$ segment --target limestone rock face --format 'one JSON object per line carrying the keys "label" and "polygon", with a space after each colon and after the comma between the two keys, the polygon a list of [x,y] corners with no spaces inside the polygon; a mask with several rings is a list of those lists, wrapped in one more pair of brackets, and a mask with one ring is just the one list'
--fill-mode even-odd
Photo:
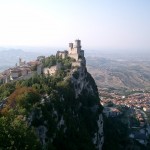
{"label": "limestone rock face", "polygon": [[[73,70],[72,69],[71,77],[71,81],[73,85],[75,92],[75,98],[77,99],[79,98],[80,100],[81,95],[86,97],[87,95],[93,97],[98,98],[98,92],[97,87],[94,80],[90,74],[87,71],[86,67],[82,66],[83,67],[79,67]],[[96,130],[93,137],[93,143],[96,147],[99,150],[101,150],[104,142],[103,125],[103,117],[101,113],[97,110],[101,107],[98,103],[94,102],[90,107],[89,105],[89,109],[91,109],[93,114],[97,116],[96,120],[93,121],[97,121],[97,132]],[[84,104],[80,103],[80,107],[81,106]],[[88,109],[88,106],[86,106],[87,107]]]}

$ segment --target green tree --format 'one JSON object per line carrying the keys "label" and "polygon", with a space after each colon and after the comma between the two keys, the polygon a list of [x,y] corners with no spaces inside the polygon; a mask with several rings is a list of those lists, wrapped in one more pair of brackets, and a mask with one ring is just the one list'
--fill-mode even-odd
{"label": "green tree", "polygon": [[35,134],[34,130],[30,127],[28,125],[23,119],[21,116],[16,116],[12,114],[9,116],[5,117],[1,117],[0,120],[0,149],[3,150],[36,150],[41,149],[41,146],[39,141]]}

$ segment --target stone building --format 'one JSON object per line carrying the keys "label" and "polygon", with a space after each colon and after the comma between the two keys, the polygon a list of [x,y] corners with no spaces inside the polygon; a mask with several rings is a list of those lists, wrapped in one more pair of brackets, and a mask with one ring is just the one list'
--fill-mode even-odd
{"label": "stone building", "polygon": [[[42,64],[41,62],[36,60],[37,61],[32,61],[27,63],[20,58],[19,59],[19,65],[16,64],[15,67],[7,69],[8,70],[3,71],[0,75],[0,84],[3,83],[7,83],[15,80],[28,79],[31,77],[32,77],[35,72],[39,75],[42,74]],[[34,68],[35,68],[35,70],[31,70]]]}
{"label": "stone building", "polygon": [[64,50],[66,51],[57,51],[56,56],[57,57],[62,57],[60,58],[65,59],[68,55],[68,51]]}
{"label": "stone building", "polygon": [[74,59],[76,60],[73,62],[72,61],[72,66],[75,67],[79,67],[84,66],[86,65],[86,61],[84,55],[84,50],[81,49],[81,40],[77,39],[74,43],[69,43],[69,48],[67,52],[67,50],[63,51],[57,51],[56,57],[61,57],[63,59],[67,57],[67,56]]}
{"label": "stone building", "polygon": [[58,63],[54,66],[52,66],[48,68],[48,67],[43,69],[43,73],[46,75],[53,75],[61,68],[61,64],[59,63]]}
{"label": "stone building", "polygon": [[46,75],[54,75],[55,74],[57,70],[57,66],[53,66],[49,68],[48,67],[43,69],[43,73]]}

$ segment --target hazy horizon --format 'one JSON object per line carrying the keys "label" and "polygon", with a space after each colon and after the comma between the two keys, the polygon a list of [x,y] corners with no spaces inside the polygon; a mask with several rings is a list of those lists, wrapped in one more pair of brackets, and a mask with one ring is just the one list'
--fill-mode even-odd
{"label": "hazy horizon", "polygon": [[[49,54],[54,54],[58,51],[68,50],[68,46],[64,47],[59,47],[59,46],[54,47],[46,46],[4,46],[0,46],[0,52],[2,51],[19,50],[26,52],[30,52],[42,54],[44,55]],[[102,48],[104,49],[100,48],[99,49],[97,48],[86,48],[83,43],[83,48],[81,48],[85,51],[85,55],[87,53],[94,53],[111,54],[146,54],[144,55],[150,54],[150,50],[145,50],[129,49],[110,49]]]}
{"label": "hazy horizon", "polygon": [[60,1],[56,0],[55,1],[51,0],[12,0],[6,0],[0,2],[0,18],[1,22],[0,27],[0,47],[9,47],[13,48],[20,47],[43,47],[60,48],[65,49],[68,47],[68,43],[73,41],[78,38],[81,39],[83,48],[84,49],[92,50],[93,49],[102,51],[101,50],[113,52],[117,52],[121,51],[126,52],[146,52],[150,51],[150,41],[149,43],[150,35],[150,21],[149,17],[150,11],[150,0],[121,0],[95,0],[91,1],[81,0],[83,1],[75,0],[74,1],[64,0]]}

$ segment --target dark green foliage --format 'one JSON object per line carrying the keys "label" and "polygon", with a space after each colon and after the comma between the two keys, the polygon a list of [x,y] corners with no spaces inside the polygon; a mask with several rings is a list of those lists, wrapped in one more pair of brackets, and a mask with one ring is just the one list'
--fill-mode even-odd
{"label": "dark green foliage", "polygon": [[38,139],[35,134],[34,130],[30,127],[29,128],[25,121],[23,121],[21,117],[17,117],[17,119],[13,113],[10,114],[12,115],[5,117],[1,117],[0,120],[0,149],[3,150],[26,150],[40,150],[41,148],[41,146]]}
{"label": "dark green foliage", "polygon": [[0,125],[0,149],[5,150],[9,149],[11,150],[18,149],[22,150],[25,149],[29,150],[32,149],[34,150],[41,149],[40,143],[37,137],[33,128],[28,126],[28,125],[25,118],[29,116],[27,115],[30,114],[32,109],[33,109],[34,104],[38,102],[40,98],[38,94],[31,88],[28,88],[24,87],[15,90],[8,99],[7,101],[7,105],[1,110]]}
{"label": "dark green foliage", "polygon": [[73,73],[73,77],[76,79],[80,78],[79,77],[79,73],[80,72],[76,71]]}
{"label": "dark green foliage", "polygon": [[[59,150],[60,149],[88,149],[90,150],[95,149],[93,143],[91,142],[91,138],[93,135],[97,130],[97,125],[96,121],[98,118],[98,110],[93,112],[91,108],[93,106],[98,105],[98,98],[90,96],[91,95],[83,95],[81,96],[77,99],[75,99],[75,95],[72,84],[71,85],[70,80],[66,80],[64,81],[60,81],[55,85],[53,89],[50,93],[48,98],[45,103],[45,105],[40,106],[42,113],[44,118],[39,118],[35,116],[32,125],[35,126],[43,125],[44,120],[48,121],[47,126],[48,130],[47,135],[50,139],[51,138],[55,136],[52,143],[49,141],[47,146],[49,145]],[[57,125],[63,116],[63,120],[65,120],[64,125],[62,125],[58,131]],[[84,106],[79,107],[79,103],[80,103]],[[58,114],[54,114],[54,109],[57,113]],[[50,104],[49,102],[50,99]]]}
{"label": "dark green foliage", "polygon": [[117,118],[108,118],[104,117],[104,135],[105,139],[104,139],[105,141],[103,146],[103,150],[124,150],[126,147],[130,142],[128,136],[128,126],[126,124],[122,123],[120,118],[119,117]]}
{"label": "dark green foliage", "polygon": [[63,70],[70,69],[71,69],[71,63],[73,60],[71,58],[67,57],[64,59],[60,58],[56,58],[53,54],[52,56],[46,58],[42,60],[43,66],[46,67],[50,67],[56,65],[58,63],[62,65],[61,67]]}
{"label": "dark green foliage", "polygon": [[2,84],[0,87],[0,101],[9,96],[15,89],[15,83],[5,83],[7,84]]}
{"label": "dark green foliage", "polygon": [[71,69],[71,64],[73,60],[72,58],[68,57],[67,57],[64,59],[59,58],[58,62],[62,64],[62,69],[64,70]]}
{"label": "dark green foliage", "polygon": [[52,56],[46,58],[42,60],[43,66],[46,67],[50,67],[56,65],[56,58],[53,54]]}

